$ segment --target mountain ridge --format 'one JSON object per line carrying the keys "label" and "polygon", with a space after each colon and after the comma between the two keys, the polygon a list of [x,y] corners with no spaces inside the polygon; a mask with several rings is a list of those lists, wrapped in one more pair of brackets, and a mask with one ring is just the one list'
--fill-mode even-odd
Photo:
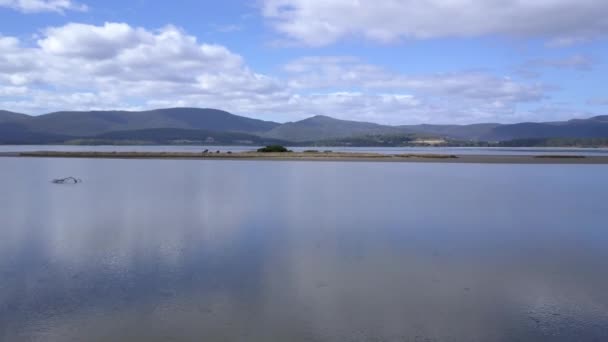
{"label": "mountain ridge", "polygon": [[369,134],[390,134],[403,133],[403,131],[397,127],[367,122],[363,122],[346,120],[342,120],[322,115],[315,115],[315,116],[294,122],[288,122],[276,127],[269,131],[263,134],[264,136],[277,139],[289,140],[297,142],[333,139],[346,138],[354,135]]}
{"label": "mountain ridge", "polygon": [[[454,141],[489,142],[529,139],[566,138],[579,139],[608,137],[608,115],[600,115],[588,118],[578,118],[565,121],[545,122],[524,122],[512,124],[486,123],[463,125],[445,125],[427,124],[394,126],[362,121],[343,120],[324,115],[317,115],[298,121],[281,123],[261,120],[233,114],[219,109],[185,107],[187,108],[165,108],[142,111],[62,111],[36,116],[0,110],[0,143],[54,143],[71,140],[89,141],[114,136],[127,140],[130,131],[134,136],[145,131],[159,134],[157,141],[167,141],[168,137],[179,139],[175,134],[180,132],[189,139],[211,133],[244,133],[261,139],[244,139],[258,142],[267,141],[276,141],[298,144],[309,142],[332,141],[347,141],[352,138],[358,141],[366,141],[364,137],[373,137],[374,143],[381,141],[410,141],[412,137],[422,136]],[[234,135],[216,135],[227,141],[237,141]]]}
{"label": "mountain ridge", "polygon": [[280,124],[278,123],[239,116],[222,110],[207,108],[166,108],[143,111],[64,111],[54,112],[37,116],[32,116],[18,117],[8,114],[0,116],[6,120],[0,119],[0,122],[18,121],[23,124],[28,131],[41,133],[41,132],[61,135],[84,136],[93,136],[114,131],[165,128],[198,129],[255,133],[266,131]]}
{"label": "mountain ridge", "polygon": [[25,119],[32,117],[30,116],[25,114],[8,111],[4,110],[0,110],[0,123],[8,122],[12,122],[22,120],[27,120]]}

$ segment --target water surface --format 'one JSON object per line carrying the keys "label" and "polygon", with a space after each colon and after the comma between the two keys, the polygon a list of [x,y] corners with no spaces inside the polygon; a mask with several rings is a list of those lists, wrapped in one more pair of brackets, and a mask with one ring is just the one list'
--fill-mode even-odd
{"label": "water surface", "polygon": [[[608,165],[510,165],[306,162],[45,159],[1,158],[0,165],[0,341],[491,341],[604,341],[608,339],[608,232],[605,225],[608,217]],[[77,176],[85,181],[78,185],[58,185],[48,182],[54,177]]]}

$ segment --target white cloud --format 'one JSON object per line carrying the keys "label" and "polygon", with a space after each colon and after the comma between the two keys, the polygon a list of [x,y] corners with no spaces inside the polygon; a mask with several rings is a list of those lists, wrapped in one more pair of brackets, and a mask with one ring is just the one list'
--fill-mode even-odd
{"label": "white cloud", "polygon": [[61,27],[46,29],[44,33],[45,37],[37,42],[41,49],[45,52],[52,55],[60,55],[80,57],[91,59],[105,59],[114,57],[119,53],[127,49],[132,48],[143,42],[150,42],[154,39],[154,35],[140,28],[135,29],[124,23],[106,23],[102,26],[95,26],[83,24],[71,23]]}
{"label": "white cloud", "polygon": [[12,96],[17,96],[26,94],[28,90],[26,87],[14,86],[6,86],[4,87],[0,87],[0,97],[5,96],[5,97]]}
{"label": "white cloud", "polygon": [[391,42],[403,39],[424,39],[446,37],[473,37],[491,35],[530,36],[547,38],[553,46],[569,44],[598,36],[604,36],[608,29],[608,1],[594,0],[538,0],[532,1],[510,0],[391,0],[369,1],[347,0],[262,0],[262,13],[277,30],[289,38],[308,45],[323,46],[348,37],[360,37],[379,42]]}
{"label": "white cloud", "polygon": [[353,57],[305,57],[289,63],[284,69],[291,74],[290,85],[295,88],[317,88],[358,87],[368,89],[396,89],[417,92],[430,95],[455,97],[488,101],[525,102],[542,100],[545,96],[546,87],[539,84],[525,85],[506,77],[499,77],[483,72],[471,72],[449,73],[429,75],[405,75],[390,71],[377,66],[366,64]]}
{"label": "white cloud", "polygon": [[570,47],[570,46],[584,43],[589,42],[594,35],[587,36],[583,35],[577,36],[570,36],[564,35],[566,36],[561,36],[550,39],[545,45],[552,48],[561,48]]}
{"label": "white cloud", "polygon": [[595,67],[597,62],[594,58],[582,54],[578,54],[562,58],[540,58],[529,60],[515,67],[515,73],[523,77],[530,78],[537,78],[541,76],[541,71],[544,69],[548,69],[582,71],[590,71]]}
{"label": "white cloud", "polygon": [[[284,66],[286,85],[293,94],[288,101],[274,108],[270,108],[268,112],[279,111],[287,112],[301,118],[316,114],[328,115],[345,119],[381,122],[395,124],[432,122],[439,123],[506,122],[518,121],[528,115],[535,117],[536,113],[518,110],[518,105],[524,103],[540,103],[548,97],[549,87],[536,83],[521,83],[507,77],[496,76],[486,72],[461,72],[426,75],[408,75],[388,70],[379,66],[365,63],[359,59],[351,56],[313,56],[296,59]],[[551,113],[545,113],[545,117],[551,117]]]}
{"label": "white cloud", "polygon": [[537,59],[531,60],[525,63],[524,66],[533,68],[538,67],[546,67],[558,69],[588,70],[590,70],[594,67],[595,63],[594,59],[590,57],[585,55],[579,54],[563,58],[551,59],[546,58],[542,59]]}
{"label": "white cloud", "polygon": [[463,72],[429,75],[405,75],[363,62],[353,57],[306,57],[286,64],[284,76],[280,78],[254,72],[245,62],[242,57],[223,46],[203,43],[176,27],[168,26],[155,30],[134,27],[123,23],[108,23],[98,26],[72,23],[42,30],[39,38],[30,44],[13,37],[0,37],[0,108],[29,113],[41,113],[58,110],[139,109],[179,106],[214,107],[245,115],[251,115],[279,121],[295,120],[319,114],[354,120],[364,120],[396,124],[427,122],[449,122],[510,121],[523,115],[518,109],[520,103],[542,102],[547,95],[543,84],[525,83],[483,72]]}
{"label": "white cloud", "polygon": [[501,101],[478,101],[466,99],[452,100],[446,98],[436,97],[417,96],[409,93],[382,93],[354,92],[338,92],[303,94],[293,96],[286,105],[294,116],[303,118],[315,114],[321,114],[349,120],[355,120],[377,122],[392,124],[439,123],[469,123],[501,121],[510,122],[516,121],[522,113],[517,111],[515,104]]}
{"label": "white cloud", "polygon": [[328,93],[317,93],[306,95],[296,95],[290,98],[288,105],[295,114],[304,117],[310,116],[311,113],[332,116],[350,120],[369,121],[378,121],[394,123],[398,122],[406,116],[410,120],[417,120],[414,116],[422,107],[421,101],[411,94],[379,94],[356,92],[332,92]]}
{"label": "white cloud", "polygon": [[5,7],[14,9],[26,13],[49,12],[53,12],[62,13],[69,10],[72,11],[86,11],[88,6],[76,3],[70,0],[0,0],[0,7]]}
{"label": "white cloud", "polygon": [[[102,26],[72,24],[44,30],[43,36],[34,47],[27,47],[14,37],[0,37],[0,86],[28,86],[34,89],[45,89],[46,95],[51,90],[57,93],[98,94],[110,97],[145,101],[150,98],[184,96],[215,96],[223,98],[230,96],[241,96],[281,90],[274,79],[251,71],[244,63],[241,57],[222,46],[198,43],[197,39],[170,25],[154,32],[120,23],[107,23]],[[81,104],[87,106],[91,103],[80,98],[74,98],[74,105]],[[40,110],[51,109],[43,107],[55,102],[40,102]]]}

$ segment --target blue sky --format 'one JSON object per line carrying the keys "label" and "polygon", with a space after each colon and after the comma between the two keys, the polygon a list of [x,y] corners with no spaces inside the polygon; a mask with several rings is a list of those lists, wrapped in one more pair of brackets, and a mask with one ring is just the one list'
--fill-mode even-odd
{"label": "blue sky", "polygon": [[346,119],[371,121],[391,124],[544,121],[607,114],[608,2],[593,0],[545,0],[531,3],[514,0],[389,0],[368,1],[338,0],[180,1],[0,0],[0,108],[36,115],[59,110],[127,109],[132,110],[179,106],[214,107],[249,116],[285,122],[320,114]]}

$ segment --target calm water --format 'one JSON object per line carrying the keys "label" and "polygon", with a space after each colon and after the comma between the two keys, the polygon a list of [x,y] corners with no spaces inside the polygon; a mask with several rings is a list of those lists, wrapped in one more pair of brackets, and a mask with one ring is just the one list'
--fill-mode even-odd
{"label": "calm water", "polygon": [[[608,341],[608,166],[582,165],[510,165],[302,162],[28,159],[0,158],[0,341],[400,341]],[[72,175],[84,179],[80,185],[56,185],[49,182],[52,178]]]}
{"label": "calm water", "polygon": [[[289,147],[295,151],[301,151],[313,149],[322,151],[329,150],[337,152],[399,154],[405,153],[483,155],[493,154],[504,155],[583,155],[587,156],[608,155],[608,148],[503,148],[495,147],[491,148],[485,147]],[[255,151],[259,146],[181,146],[177,145],[167,146],[87,146],[51,145],[0,145],[0,152],[55,151],[67,151],[130,152],[198,152],[208,149],[212,151],[220,150],[225,152],[229,151],[234,152]]]}

